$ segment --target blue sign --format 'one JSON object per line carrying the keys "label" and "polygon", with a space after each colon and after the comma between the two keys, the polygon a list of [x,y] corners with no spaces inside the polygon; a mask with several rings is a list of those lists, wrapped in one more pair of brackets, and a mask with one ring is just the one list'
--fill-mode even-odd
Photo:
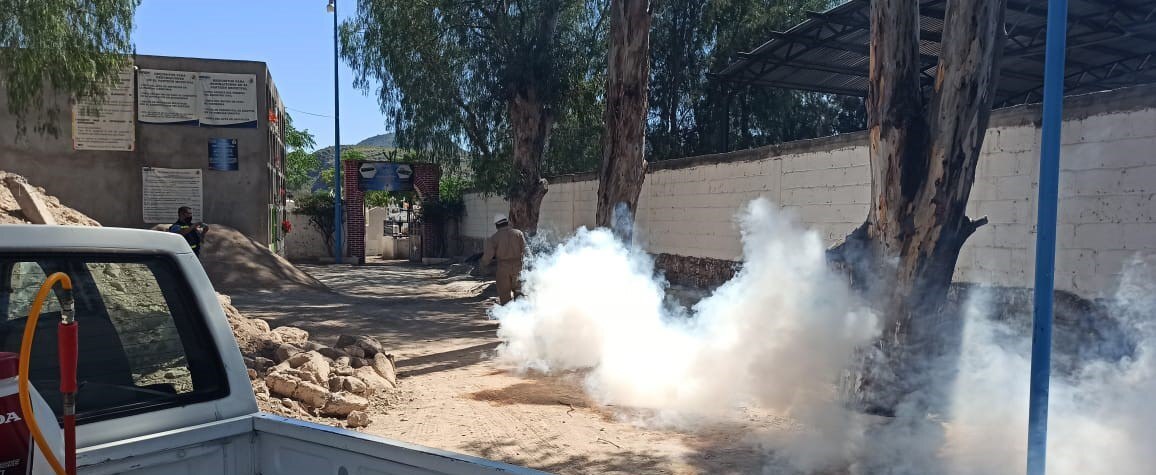
{"label": "blue sign", "polygon": [[379,190],[386,191],[414,191],[412,166],[408,164],[394,163],[371,163],[362,163],[359,168],[361,189],[363,191]]}
{"label": "blue sign", "polygon": [[238,140],[225,138],[210,138],[208,142],[209,169],[213,170],[232,171],[236,171],[239,169],[238,158]]}

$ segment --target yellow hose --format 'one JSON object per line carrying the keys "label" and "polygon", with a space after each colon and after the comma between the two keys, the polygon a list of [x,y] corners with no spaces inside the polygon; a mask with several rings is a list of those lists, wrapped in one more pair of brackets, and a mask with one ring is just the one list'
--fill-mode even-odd
{"label": "yellow hose", "polygon": [[43,303],[54,285],[59,281],[64,290],[71,291],[72,285],[70,278],[65,273],[57,272],[47,277],[37,293],[30,310],[24,332],[19,356],[18,383],[19,402],[30,434],[48,462],[57,475],[66,475],[65,469],[58,459],[45,439],[34,416],[29,389],[29,372],[32,343]]}

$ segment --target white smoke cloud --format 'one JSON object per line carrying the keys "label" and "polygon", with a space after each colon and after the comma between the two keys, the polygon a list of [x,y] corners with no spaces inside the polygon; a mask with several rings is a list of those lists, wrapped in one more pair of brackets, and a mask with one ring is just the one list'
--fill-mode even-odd
{"label": "white smoke cloud", "polygon": [[[1120,325],[1136,347],[1120,350],[1131,355],[1118,361],[1086,361],[1072,376],[1053,373],[1050,390],[1048,458],[1048,473],[1059,475],[1103,473],[1124,474],[1151,474],[1156,464],[1156,408],[1150,403],[1156,392],[1156,280],[1151,263],[1137,258],[1126,266],[1121,285],[1109,308],[1109,319]],[[943,456],[949,474],[1023,473],[1026,462],[1026,440],[1031,338],[985,316],[993,312],[982,293],[969,302],[959,374],[952,395],[952,409]]]}
{"label": "white smoke cloud", "polygon": [[[754,405],[791,417],[814,416],[806,437],[844,436],[846,422],[835,400],[835,385],[857,347],[871,342],[879,332],[876,317],[859,304],[845,283],[827,270],[822,239],[779,212],[768,200],[752,201],[740,218],[744,249],[744,266],[737,276],[689,311],[664,306],[665,283],[655,278],[653,263],[645,253],[621,244],[607,229],[582,230],[548,255],[538,256],[523,276],[525,297],[492,312],[500,322],[498,361],[543,371],[589,370],[585,385],[592,396],[601,403],[656,411],[656,420],[672,425],[725,417],[739,406]],[[800,464],[818,466],[846,456],[839,443],[799,445]]]}
{"label": "white smoke cloud", "polygon": [[[835,384],[852,363],[854,352],[879,336],[878,320],[827,266],[822,240],[765,200],[750,202],[738,218],[742,232],[744,264],[737,276],[690,309],[672,307],[664,302],[666,283],[655,276],[653,262],[643,251],[623,245],[607,229],[582,230],[549,253],[536,256],[523,276],[525,296],[491,313],[500,322],[498,362],[543,373],[584,370],[586,390],[600,403],[652,411],[645,423],[693,429],[703,422],[726,420],[744,406],[792,418],[803,430],[773,431],[763,437],[774,464],[766,473],[814,473],[835,470],[861,474],[944,474],[957,475],[1023,473],[1025,457],[1030,337],[988,317],[994,313],[984,291],[974,292],[967,303],[960,354],[929,366],[924,378],[929,388],[912,395],[899,408],[896,418],[884,422],[848,411],[837,399]],[[1127,272],[1111,313],[1136,343],[1132,357],[1117,361],[1088,362],[1072,376],[1053,376],[1049,448],[1049,473],[1062,475],[1095,473],[1150,474],[1156,462],[1156,409],[1145,403],[1156,393],[1156,283],[1151,266],[1137,263]]]}

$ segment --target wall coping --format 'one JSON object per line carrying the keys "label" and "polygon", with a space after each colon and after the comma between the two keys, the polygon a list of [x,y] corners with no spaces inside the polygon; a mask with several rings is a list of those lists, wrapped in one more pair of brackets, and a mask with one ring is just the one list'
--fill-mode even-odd
{"label": "wall coping", "polygon": [[258,65],[267,67],[267,63],[263,61],[234,59],[212,58],[177,56],[154,55],[146,54],[132,54],[135,64],[137,59],[157,60],[159,62],[190,61],[207,62],[240,64],[247,65]]}

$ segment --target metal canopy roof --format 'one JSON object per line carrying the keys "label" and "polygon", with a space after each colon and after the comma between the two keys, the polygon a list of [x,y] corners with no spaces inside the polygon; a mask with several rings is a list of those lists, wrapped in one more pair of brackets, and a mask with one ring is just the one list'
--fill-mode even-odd
{"label": "metal canopy roof", "polygon": [[[867,96],[870,30],[869,26],[870,0],[852,0],[825,12],[808,12],[809,19],[785,32],[772,32],[770,40],[748,53],[739,53],[738,59],[713,77],[734,86],[755,85],[858,96]],[[1156,83],[1156,0],[1070,0],[1065,88],[1067,94],[1079,94],[1147,83]],[[1007,0],[1006,27],[1008,38],[1005,46],[995,103],[996,108],[1040,101],[1042,97],[1047,0]],[[929,91],[936,73],[946,0],[920,0],[920,48],[924,88]]]}

